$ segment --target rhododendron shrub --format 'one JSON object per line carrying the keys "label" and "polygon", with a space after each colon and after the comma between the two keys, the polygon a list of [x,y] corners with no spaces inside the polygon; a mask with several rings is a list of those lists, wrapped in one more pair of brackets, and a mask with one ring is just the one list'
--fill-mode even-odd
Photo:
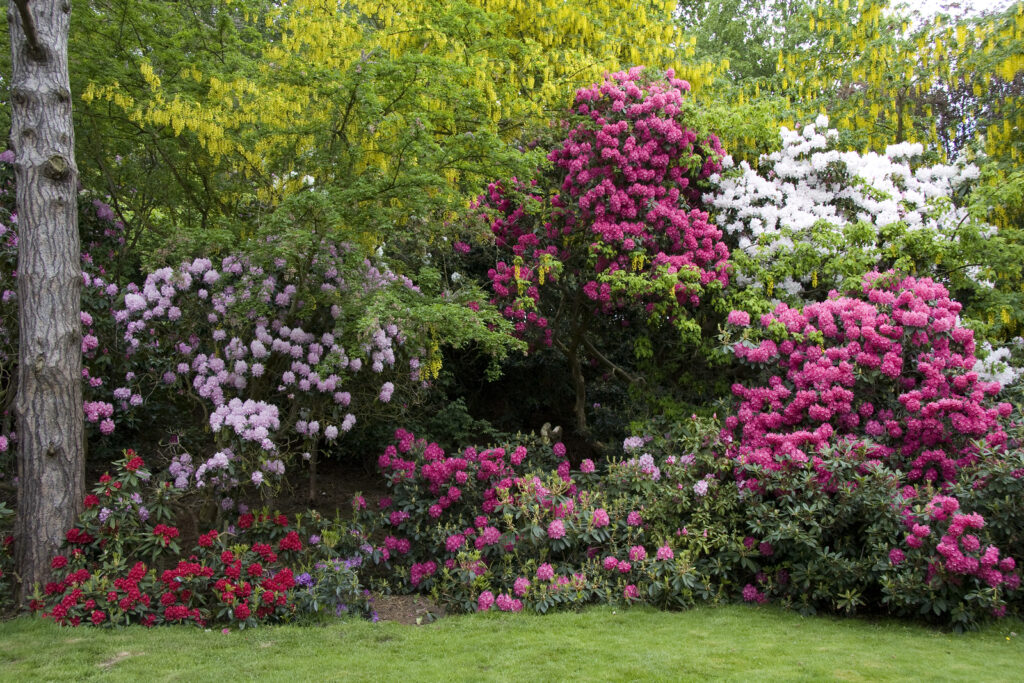
{"label": "rhododendron shrub", "polygon": [[1018,321],[1022,298],[1014,283],[1019,282],[1023,252],[1012,231],[1000,231],[976,217],[964,199],[980,171],[972,164],[928,164],[920,143],[891,144],[883,153],[841,151],[838,132],[828,128],[828,118],[823,115],[799,131],[781,130],[782,150],[761,157],[756,170],[745,162],[715,178],[719,186],[705,197],[730,244],[737,283],[761,289],[764,293],[797,304],[826,299],[829,290],[854,288],[864,272],[893,268],[930,277],[944,284],[966,307],[967,314],[995,325],[993,332],[1002,335]]}
{"label": "rhododendron shrub", "polygon": [[405,350],[406,336],[398,326],[401,321],[375,314],[373,298],[388,288],[401,288],[416,296],[418,289],[409,279],[361,257],[346,245],[323,241],[307,261],[299,263],[280,257],[230,255],[217,264],[204,258],[151,272],[141,286],[127,286],[122,309],[116,312],[129,353],[147,359],[150,369],[147,379],[162,390],[162,401],[186,395],[204,407],[206,427],[213,436],[214,446],[194,438],[187,448],[202,455],[178,454],[171,466],[175,487],[225,493],[241,485],[258,488],[279,479],[291,457],[314,458],[318,449],[332,450],[362,417],[386,412],[397,391],[413,389],[421,383],[419,347]]}
{"label": "rhododendron shrub", "polygon": [[[132,259],[126,255],[124,226],[105,202],[82,195],[79,207],[79,230],[82,244],[81,263],[83,285],[81,303],[81,332],[83,408],[87,435],[93,443],[94,453],[108,454],[110,437],[119,422],[130,421],[129,405],[141,401],[142,396],[131,392],[121,401],[114,397],[121,380],[111,374],[123,375],[133,369],[121,360],[122,355],[110,311],[115,307],[119,290],[118,282],[131,274]],[[13,156],[0,153],[0,404],[10,406],[16,392],[19,330],[17,289],[18,231],[12,164]],[[0,416],[0,477],[5,469],[4,462],[14,455],[17,435],[13,432],[14,417],[9,407]]]}
{"label": "rhododendron shrub", "polygon": [[[996,403],[999,383],[982,381],[972,370],[976,362],[973,332],[959,324],[960,304],[950,299],[945,288],[931,280],[872,273],[864,277],[860,298],[837,295],[799,310],[780,303],[772,313],[762,316],[756,328],[746,326],[747,316],[729,316],[734,326],[744,337],[731,347],[736,358],[761,372],[761,382],[734,385],[735,413],[726,420],[726,431],[733,440],[729,453],[740,465],[755,466],[753,472],[819,463],[821,448],[843,441],[861,444],[864,460],[876,460],[905,475],[909,482],[939,484],[956,481],[962,468],[978,460],[978,440],[989,447],[1003,447],[1008,439],[1001,422],[1012,411],[1009,403]],[[827,488],[836,486],[822,470],[820,483]],[[745,480],[744,486],[758,488],[756,473]]]}
{"label": "rhododendron shrub", "polygon": [[[735,485],[718,487],[718,481],[731,482],[731,467],[715,458],[676,457],[659,460],[659,475],[654,478],[645,453],[610,464],[608,472],[599,472],[590,459],[573,468],[562,444],[528,439],[484,449],[470,447],[452,455],[404,430],[397,430],[395,442],[380,456],[379,465],[389,482],[390,494],[366,518],[380,527],[382,557],[407,589],[428,592],[454,610],[545,611],[591,603],[625,604],[640,601],[677,609],[693,603],[698,597],[731,590],[730,578],[711,575],[708,564],[713,547],[741,545],[740,539],[714,519],[713,511],[735,505],[739,495]],[[675,512],[696,500],[698,532],[689,537]],[[714,488],[711,494],[693,492],[699,482]]]}
{"label": "rhododendron shrub", "polygon": [[86,509],[76,527],[68,531],[64,551],[51,562],[57,580],[47,584],[33,601],[33,608],[60,624],[93,626],[225,623],[242,628],[318,615],[372,614],[367,592],[360,584],[356,572],[363,562],[364,552],[373,553],[362,537],[313,517],[305,527],[300,516],[243,512],[229,526],[200,532],[190,553],[182,553],[183,534],[171,515],[170,504],[181,496],[168,482],[152,482],[141,457],[128,452],[113,477],[105,474],[85,502]]}
{"label": "rhododendron shrub", "polygon": [[[532,439],[450,454],[402,429],[379,460],[391,491],[376,510],[363,510],[363,518],[377,528],[379,558],[404,590],[425,592],[455,611],[543,611],[586,604],[649,604],[676,609],[702,601],[777,602],[806,611],[866,612],[928,617],[959,629],[1021,609],[1018,560],[1010,550],[1019,546],[1019,527],[990,512],[1022,497],[1024,462],[1019,451],[984,449],[960,468],[961,481],[946,484],[947,497],[970,501],[957,508],[965,519],[931,522],[936,531],[924,534],[921,520],[934,514],[935,487],[867,456],[868,445],[844,441],[818,449],[815,461],[775,469],[733,460],[717,421],[694,417],[681,422],[662,420],[648,424],[649,432],[625,439],[620,456],[600,468],[586,459],[574,467],[548,443]],[[744,484],[756,476],[760,486]]]}
{"label": "rhododendron shrub", "polygon": [[690,342],[700,340],[700,326],[693,318],[700,305],[728,284],[728,249],[700,203],[704,179],[720,169],[721,146],[715,136],[695,129],[693,107],[683,99],[689,85],[669,72],[662,78],[640,67],[606,76],[603,82],[578,91],[564,126],[565,136],[548,153],[552,168],[528,184],[514,179],[490,184],[473,212],[486,217],[499,257],[487,270],[495,305],[514,323],[516,335],[531,342],[534,348],[555,347],[567,358],[576,392],[575,416],[578,430],[586,432],[584,367],[592,362],[628,382],[636,378],[611,357],[609,338],[628,324],[660,325],[671,320]]}

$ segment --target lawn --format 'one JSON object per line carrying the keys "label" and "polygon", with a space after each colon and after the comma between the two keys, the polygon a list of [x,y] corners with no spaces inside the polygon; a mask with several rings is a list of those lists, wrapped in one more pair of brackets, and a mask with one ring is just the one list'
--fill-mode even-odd
{"label": "lawn", "polygon": [[514,614],[481,614],[447,618],[423,627],[351,621],[308,627],[274,627],[227,633],[191,628],[65,629],[37,620],[21,619],[0,624],[0,680],[228,680],[247,679],[294,680],[466,680],[695,680],[710,679],[759,680],[1021,680],[1024,663],[1021,621],[1006,621],[975,633],[955,635],[901,622],[801,616],[774,608],[733,606],[669,613],[642,608],[624,610],[607,608],[545,616]]}

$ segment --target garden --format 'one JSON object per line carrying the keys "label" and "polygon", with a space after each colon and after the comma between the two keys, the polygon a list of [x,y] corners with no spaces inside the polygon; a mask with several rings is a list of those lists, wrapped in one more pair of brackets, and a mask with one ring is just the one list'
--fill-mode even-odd
{"label": "garden", "polygon": [[[694,3],[476,2],[323,3],[310,0],[202,0],[192,3],[107,1],[73,5],[70,25],[55,3],[12,3],[5,121],[12,136],[0,159],[0,591],[3,671],[47,678],[178,676],[186,669],[154,659],[154,651],[207,652],[194,665],[207,676],[320,675],[288,653],[310,646],[347,678],[380,678],[378,652],[420,679],[452,674],[434,654],[443,642],[464,678],[732,678],[758,667],[768,677],[920,677],[925,660],[952,679],[979,674],[966,663],[983,652],[989,679],[1013,679],[1024,607],[1024,171],[1024,4],[927,14],[882,0]],[[62,55],[71,99],[30,92],[36,73]],[[73,112],[71,136],[44,124]],[[874,665],[850,655],[877,651]],[[541,651],[560,668],[531,661]]]}

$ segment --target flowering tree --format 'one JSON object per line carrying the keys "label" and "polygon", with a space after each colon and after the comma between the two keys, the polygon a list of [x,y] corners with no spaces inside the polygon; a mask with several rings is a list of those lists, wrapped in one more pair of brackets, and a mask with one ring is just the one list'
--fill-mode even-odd
{"label": "flowering tree", "polygon": [[574,384],[576,428],[587,433],[584,367],[589,361],[600,365],[630,383],[638,379],[601,349],[600,332],[638,322],[657,326],[671,320],[686,339],[699,339],[700,327],[692,317],[702,300],[726,285],[728,252],[720,232],[699,207],[702,180],[720,169],[721,148],[716,137],[693,129],[694,111],[683,99],[689,85],[669,71],[662,79],[639,67],[607,76],[603,82],[578,91],[565,129],[568,134],[547,154],[553,169],[530,186],[516,181],[490,184],[479,205],[488,210],[490,228],[501,258],[488,272],[495,303],[515,325],[517,335],[532,342],[534,348],[553,346],[566,357]]}

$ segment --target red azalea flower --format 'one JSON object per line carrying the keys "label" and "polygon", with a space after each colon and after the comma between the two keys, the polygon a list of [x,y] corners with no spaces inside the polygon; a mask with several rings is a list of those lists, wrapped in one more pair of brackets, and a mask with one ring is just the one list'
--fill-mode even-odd
{"label": "red azalea flower", "polygon": [[286,515],[280,514],[275,518],[275,523],[280,526],[284,527],[288,526],[288,519]]}
{"label": "red azalea flower", "polygon": [[234,614],[235,618],[242,620],[247,619],[251,613],[248,604],[244,602],[235,607]]}
{"label": "red azalea flower", "polygon": [[93,625],[98,626],[105,621],[107,615],[102,611],[96,610],[92,612],[91,619]]}
{"label": "red azalea flower", "polygon": [[254,514],[247,513],[240,516],[238,522],[238,526],[243,529],[251,528],[255,520]]}
{"label": "red azalea flower", "polygon": [[89,509],[96,506],[100,504],[100,499],[94,494],[90,494],[85,497],[84,502],[85,509]]}
{"label": "red azalea flower", "polygon": [[60,569],[66,567],[68,563],[67,557],[62,555],[56,555],[51,562],[51,569]]}
{"label": "red azalea flower", "polygon": [[132,458],[126,463],[125,468],[127,471],[134,472],[144,466],[144,460],[140,457],[137,456]]}
{"label": "red azalea flower", "polygon": [[110,473],[105,473],[100,477],[99,482],[102,483],[106,483],[110,481],[112,477],[108,474]]}

